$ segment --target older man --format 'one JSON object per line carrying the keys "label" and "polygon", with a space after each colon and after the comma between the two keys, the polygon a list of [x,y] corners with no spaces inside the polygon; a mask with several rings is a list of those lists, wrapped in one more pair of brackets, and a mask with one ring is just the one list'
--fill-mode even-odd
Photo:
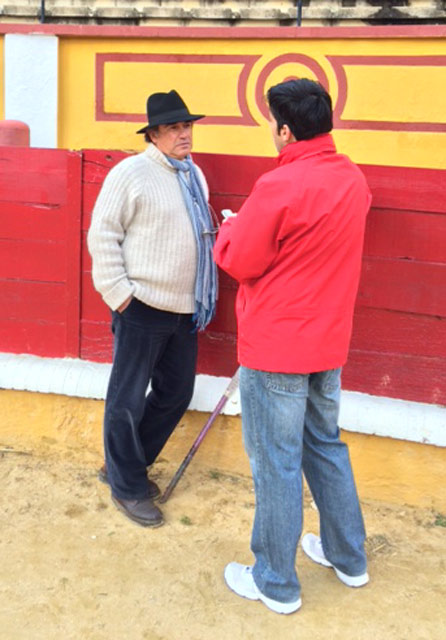
{"label": "older man", "polygon": [[[211,256],[215,230],[207,202],[208,190],[203,174],[190,157],[193,122],[204,116],[191,114],[178,92],[152,94],[147,101],[148,124],[137,132],[145,134],[148,145],[144,152],[124,159],[108,173],[96,203],[88,236],[88,246],[92,256],[94,285],[112,311],[112,329],[114,336],[113,365],[106,398],[104,424],[105,463],[99,478],[110,483],[113,503],[128,517],[141,525],[155,527],[163,524],[163,515],[153,501],[160,493],[156,484],[147,478],[147,469],[156,459],[191,400],[194,384],[197,347],[197,331],[205,327],[214,314],[217,291],[216,269]],[[150,382],[151,392],[145,396]]]}

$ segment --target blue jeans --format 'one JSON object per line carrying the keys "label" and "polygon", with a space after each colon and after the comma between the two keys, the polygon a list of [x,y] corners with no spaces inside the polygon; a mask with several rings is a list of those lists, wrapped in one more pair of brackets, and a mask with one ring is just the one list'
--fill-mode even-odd
{"label": "blue jeans", "polygon": [[242,367],[240,379],[244,444],[250,461],[256,494],[256,507],[251,546],[255,559],[253,570],[254,581],[264,595],[281,602],[292,602],[300,597],[300,586],[295,567],[297,547],[302,531],[303,512],[302,497],[302,475],[303,471],[319,511],[322,544],[327,559],[341,571],[353,577],[366,572],[366,557],[364,549],[365,529],[356,490],[347,447],[339,438],[338,418],[340,395],[340,369],[308,374],[288,374],[270,373]]}
{"label": "blue jeans", "polygon": [[[189,405],[194,390],[197,349],[197,337],[191,314],[172,313],[150,307],[134,298],[122,313],[112,312],[112,328],[114,335],[113,364],[106,397],[104,423],[104,444],[107,472],[113,495],[122,499],[142,499],[148,497],[146,467],[153,463]],[[151,381],[151,392],[146,396],[147,388]]]}

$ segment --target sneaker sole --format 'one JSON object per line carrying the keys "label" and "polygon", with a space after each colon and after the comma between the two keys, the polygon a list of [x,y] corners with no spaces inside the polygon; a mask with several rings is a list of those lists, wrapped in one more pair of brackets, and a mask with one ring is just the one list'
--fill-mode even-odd
{"label": "sneaker sole", "polygon": [[114,498],[114,496],[111,496],[112,501],[120,512],[124,514],[127,518],[143,527],[150,528],[158,528],[164,524],[164,518],[160,521],[151,523],[151,522],[144,519],[139,518],[128,512],[119,501]]}

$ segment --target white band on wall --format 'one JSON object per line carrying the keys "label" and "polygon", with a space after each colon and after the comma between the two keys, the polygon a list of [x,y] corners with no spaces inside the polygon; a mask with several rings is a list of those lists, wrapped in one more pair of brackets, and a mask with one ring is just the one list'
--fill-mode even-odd
{"label": "white band on wall", "polygon": [[58,114],[58,40],[57,36],[36,34],[29,35],[13,34],[6,34],[4,40],[4,116],[6,120],[17,120],[26,123],[30,129],[30,143],[32,147],[51,148],[57,148]]}
{"label": "white band on wall", "polygon": [[[441,446],[446,446],[446,408],[440,406],[370,395],[362,393],[343,391],[339,424],[343,430]],[[112,365],[75,359],[47,358],[24,354],[0,353],[0,388],[58,394],[83,398],[104,399]],[[231,379],[201,374],[196,379],[195,391],[189,409],[199,411],[212,412]],[[227,402],[222,413],[229,415],[240,415],[240,394],[236,392]]]}

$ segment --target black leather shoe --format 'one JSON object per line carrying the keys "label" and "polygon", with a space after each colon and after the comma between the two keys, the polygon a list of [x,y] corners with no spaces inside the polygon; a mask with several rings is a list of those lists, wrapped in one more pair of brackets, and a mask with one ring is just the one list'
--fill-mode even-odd
{"label": "black leather shoe", "polygon": [[[153,481],[147,478],[148,486],[149,498],[153,500],[157,499],[161,495],[161,491],[158,485]],[[109,484],[107,469],[105,463],[98,471],[98,479],[105,484]]]}
{"label": "black leather shoe", "polygon": [[139,500],[131,500],[119,499],[112,495],[112,500],[118,509],[131,520],[143,526],[155,528],[161,526],[164,522],[163,515],[160,509],[155,505],[154,505],[152,500],[148,498]]}

